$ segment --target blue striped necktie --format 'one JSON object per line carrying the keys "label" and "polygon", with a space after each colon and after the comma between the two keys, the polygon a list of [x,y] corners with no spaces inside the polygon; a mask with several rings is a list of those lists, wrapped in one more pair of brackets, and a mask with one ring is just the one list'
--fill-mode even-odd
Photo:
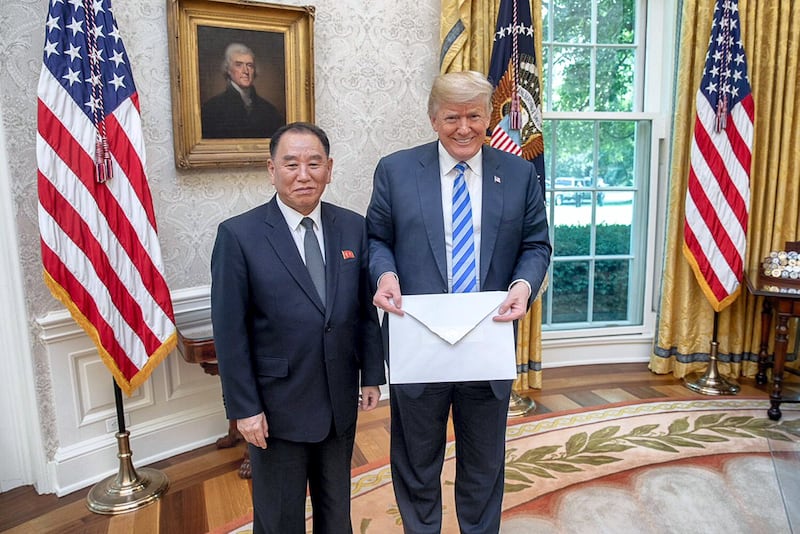
{"label": "blue striped necktie", "polygon": [[477,291],[476,267],[471,204],[465,178],[466,163],[460,162],[454,167],[457,171],[453,189],[452,232],[453,245],[452,250],[452,292],[457,293]]}

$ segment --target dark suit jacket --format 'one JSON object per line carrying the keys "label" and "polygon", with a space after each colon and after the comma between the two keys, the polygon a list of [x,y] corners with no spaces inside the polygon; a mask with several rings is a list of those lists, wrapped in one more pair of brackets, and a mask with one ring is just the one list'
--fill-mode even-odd
{"label": "dark suit jacket", "polygon": [[[390,271],[398,274],[402,294],[432,294],[448,292],[447,266],[437,141],[392,154],[380,160],[375,170],[373,193],[367,215],[370,252],[370,273],[374,285],[382,273]],[[480,286],[483,291],[505,291],[513,280],[522,279],[527,280],[532,289],[531,302],[536,295],[548,268],[551,251],[545,207],[534,166],[520,157],[484,145],[483,151],[480,269]],[[421,391],[422,385],[405,385],[407,389]],[[500,385],[493,382],[493,388],[498,395]]]}
{"label": "dark suit jacket", "polygon": [[368,249],[363,216],[323,201],[321,211],[326,257],[327,307],[323,306],[274,197],[270,202],[220,223],[211,261],[212,282],[211,302],[214,337],[227,414],[231,420],[255,415],[262,411],[266,414],[270,436],[298,442],[319,442],[329,434],[332,420],[338,435],[349,429],[356,421],[360,374],[361,385],[379,385],[385,383],[382,345],[368,275]]}
{"label": "dark suit jacket", "polygon": [[229,81],[226,91],[211,98],[202,105],[201,114],[202,137],[211,139],[224,138],[270,138],[277,129],[285,124],[285,119],[274,105],[257,95],[255,89],[251,89],[252,106],[249,112],[245,107],[243,100],[237,90],[231,86]]}

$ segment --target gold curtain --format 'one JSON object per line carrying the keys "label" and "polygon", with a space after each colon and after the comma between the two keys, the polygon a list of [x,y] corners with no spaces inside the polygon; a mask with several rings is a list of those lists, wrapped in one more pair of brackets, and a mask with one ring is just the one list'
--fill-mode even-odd
{"label": "gold curtain", "polygon": [[500,0],[442,0],[441,7],[440,40],[441,44],[440,67],[441,73],[471,70],[487,73],[490,62],[494,30]]}
{"label": "gold curtain", "polygon": [[[440,58],[440,73],[472,70],[488,74],[490,64],[493,39],[500,0],[442,0],[441,9],[440,35],[442,44]],[[518,369],[522,369],[514,384],[514,391],[522,391],[532,388],[541,388],[542,381],[541,362],[541,331],[542,313],[541,298],[537,298],[525,318],[519,322],[518,328],[516,356]],[[542,37],[542,9],[541,0],[531,0],[531,13],[534,30],[535,47],[541,79]]]}
{"label": "gold curtain", "polygon": [[[800,0],[765,1],[761,0],[739,0],[741,27],[755,109],[751,172],[751,195],[745,264],[748,273],[756,273],[762,260],[770,251],[783,249],[785,242],[800,239],[800,69]],[[692,372],[703,372],[707,364],[713,329],[713,310],[700,289],[682,252],[684,208],[695,114],[695,94],[701,81],[715,0],[684,0],[682,16],[670,184],[667,220],[668,226],[657,332],[649,368],[657,373],[672,373],[678,378]],[[726,376],[755,376],[760,340],[761,300],[754,298],[743,286],[740,296],[719,314],[719,370]]]}

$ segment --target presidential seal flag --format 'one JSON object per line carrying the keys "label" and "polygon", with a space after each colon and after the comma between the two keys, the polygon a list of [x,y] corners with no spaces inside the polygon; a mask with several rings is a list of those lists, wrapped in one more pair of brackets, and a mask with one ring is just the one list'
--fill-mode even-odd
{"label": "presidential seal flag", "polygon": [[753,138],[754,103],[747,74],[747,64],[742,43],[737,0],[717,0],[713,20],[710,41],[701,83],[696,95],[696,117],[690,157],[691,161],[685,208],[684,242],[683,251],[702,290],[715,310],[719,312],[735,300],[739,293],[743,270],[749,212],[751,153]]}
{"label": "presidential seal flag", "polygon": [[535,52],[534,35],[529,0],[502,0],[499,9],[488,77],[495,88],[493,96],[493,110],[490,122],[490,145],[494,147],[520,156],[534,163],[544,193],[544,146],[542,132],[541,92]]}
{"label": "presidential seal flag", "polygon": [[157,364],[173,350],[177,339],[169,290],[166,284],[152,201],[145,173],[145,156],[138,99],[127,55],[108,0],[51,0],[45,26],[43,62],[38,87],[38,215],[44,278],[53,295],[61,301],[93,341],[120,388],[129,395],[145,381]]}

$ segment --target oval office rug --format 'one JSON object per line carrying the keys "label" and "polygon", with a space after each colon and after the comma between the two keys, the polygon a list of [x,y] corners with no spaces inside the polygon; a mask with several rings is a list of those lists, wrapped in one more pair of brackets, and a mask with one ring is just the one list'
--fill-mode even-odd
{"label": "oval office rug", "polygon": [[[767,532],[774,534],[792,533],[784,497],[797,503],[800,498],[800,411],[793,405],[782,405],[783,418],[776,423],[765,417],[769,404],[766,400],[719,398],[709,399],[622,403],[584,410],[510,419],[507,431],[506,474],[501,534],[555,533],[742,533]],[[403,533],[393,493],[388,459],[383,463],[364,466],[354,471],[352,481],[352,512],[354,532],[362,534]],[[452,491],[455,472],[454,442],[448,442],[443,473],[443,533],[459,533]],[[243,533],[251,531],[251,516],[214,533]]]}

